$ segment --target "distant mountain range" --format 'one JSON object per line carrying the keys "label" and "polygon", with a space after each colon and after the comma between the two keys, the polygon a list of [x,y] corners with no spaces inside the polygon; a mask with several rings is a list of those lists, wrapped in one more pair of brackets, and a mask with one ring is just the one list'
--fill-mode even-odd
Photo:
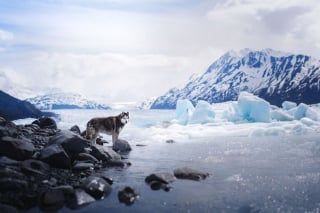
{"label": "distant mountain range", "polygon": [[199,76],[191,78],[187,84],[181,88],[172,88],[165,94],[157,98],[151,105],[151,109],[174,109],[178,99],[189,99],[194,105],[200,100],[204,100],[210,103],[223,102],[237,99],[240,91],[247,91],[256,95],[268,101],[272,104],[280,106],[283,101],[287,100],[299,103],[302,102],[307,104],[320,103],[320,60],[304,55],[298,55],[276,51],[269,49],[258,51],[245,49],[238,52],[230,51],[225,54],[217,60],[208,68],[206,72]]}
{"label": "distant mountain range", "polygon": [[10,95],[0,90],[0,117],[2,117],[6,119],[7,120],[13,120],[27,118],[31,117],[34,118],[38,118],[45,115],[49,116],[53,116],[53,114],[49,113],[43,113],[29,102],[17,99]]}
{"label": "distant mountain range", "polygon": [[57,93],[48,94],[26,99],[29,102],[36,106],[38,109],[43,110],[69,109],[111,109],[109,106],[95,102],[96,101],[89,100],[81,96],[80,94],[72,93],[57,92]]}

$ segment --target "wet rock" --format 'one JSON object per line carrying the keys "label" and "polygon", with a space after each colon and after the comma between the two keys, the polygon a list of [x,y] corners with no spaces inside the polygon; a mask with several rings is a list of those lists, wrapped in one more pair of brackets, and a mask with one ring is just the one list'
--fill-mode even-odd
{"label": "wet rock", "polygon": [[99,160],[103,161],[104,162],[112,159],[116,160],[120,160],[121,158],[121,156],[110,148],[108,147],[97,145],[92,145],[91,147],[91,151],[92,150],[90,154]]}
{"label": "wet rock", "polygon": [[172,139],[168,139],[167,141],[166,139],[166,143],[171,143],[169,144],[174,143],[176,142]]}
{"label": "wet rock", "polygon": [[76,134],[81,135],[81,131],[78,125],[75,125],[71,127],[70,130],[71,131],[75,133]]}
{"label": "wet rock", "polygon": [[41,118],[40,118],[34,121],[32,124],[36,124],[42,129],[57,129],[57,125],[54,119],[53,119],[49,117],[43,117]]}
{"label": "wet rock", "polygon": [[99,137],[96,139],[96,144],[101,145],[105,144],[109,144],[109,142]]}
{"label": "wet rock", "polygon": [[19,134],[16,128],[15,127],[1,126],[0,127],[0,138],[7,136],[14,137],[15,137]]}
{"label": "wet rock", "polygon": [[162,189],[166,191],[170,191],[171,187],[170,185],[169,187],[169,183],[173,182],[176,179],[174,175],[170,173],[153,173],[145,178],[145,182],[149,184],[151,189],[153,190],[157,190]]}
{"label": "wet rock", "polygon": [[128,152],[132,150],[132,149],[129,143],[128,142],[128,141],[122,139],[118,139],[115,143],[114,145],[113,143],[113,150],[117,152]]}
{"label": "wet rock", "polygon": [[99,162],[98,159],[91,155],[87,153],[79,153],[78,158],[77,156],[77,160],[84,161],[88,161],[92,163],[97,163]]}
{"label": "wet rock", "polygon": [[50,166],[47,164],[41,161],[32,159],[29,159],[22,162],[21,163],[21,168],[25,173],[36,174],[44,175],[48,173],[50,169]]}
{"label": "wet rock", "polygon": [[74,192],[74,188],[72,186],[68,185],[62,185],[60,186],[54,187],[51,189],[56,190],[61,190],[64,194],[65,196],[69,196],[73,194]]}
{"label": "wet rock", "polygon": [[5,156],[1,156],[3,157],[0,157],[0,165],[14,165],[14,166],[19,164],[21,162],[12,159]]}
{"label": "wet rock", "polygon": [[113,184],[113,179],[104,174],[96,174],[95,176],[99,177],[103,179],[111,185]]}
{"label": "wet rock", "polygon": [[74,197],[73,198],[71,202],[70,202],[68,206],[72,209],[76,209],[85,205],[87,205],[93,202],[95,202],[95,199],[90,195],[83,190],[81,189],[75,189]]}
{"label": "wet rock", "polygon": [[107,161],[103,164],[106,166],[113,167],[124,167],[122,168],[126,167],[131,166],[131,163],[130,162],[119,159],[112,159]]}
{"label": "wet rock", "polygon": [[123,203],[127,205],[132,205],[135,201],[139,199],[139,195],[135,190],[130,187],[125,187],[124,189],[119,191],[118,194],[118,198],[120,203]]}
{"label": "wet rock", "polygon": [[186,167],[180,168],[174,170],[174,176],[180,179],[200,180],[207,178],[209,175],[208,173],[196,170],[191,168]]}
{"label": "wet rock", "polygon": [[94,176],[90,176],[82,181],[81,188],[83,189],[89,194],[96,199],[102,199],[107,196],[111,193],[112,189],[109,183],[107,182],[102,178]]}
{"label": "wet rock", "polygon": [[14,167],[10,168],[11,167],[5,167],[0,169],[0,177],[5,177],[12,178],[23,179],[25,175],[18,170],[18,167]]}
{"label": "wet rock", "polygon": [[86,148],[88,143],[88,141],[84,139],[80,136],[68,130],[65,130],[58,133],[50,139],[49,144],[50,145],[54,144],[58,144],[61,145],[71,158],[74,159],[80,153],[84,152],[84,148]]}
{"label": "wet rock", "polygon": [[8,191],[24,191],[27,187],[28,186],[28,182],[27,181],[14,178],[7,178],[5,177],[0,179],[0,190],[1,192]]}
{"label": "wet rock", "polygon": [[176,179],[174,175],[170,173],[154,173],[150,175],[145,178],[145,182],[150,183],[156,181],[156,182],[160,182],[166,184],[168,184],[172,182]]}
{"label": "wet rock", "polygon": [[94,165],[93,163],[90,163],[78,161],[74,163],[73,170],[83,170],[92,169],[93,171]]}
{"label": "wet rock", "polygon": [[19,213],[19,211],[15,208],[12,206],[7,205],[3,204],[0,204],[0,212],[3,213]]}
{"label": "wet rock", "polygon": [[64,206],[65,200],[65,196],[63,191],[59,189],[50,189],[43,194],[41,198],[41,203],[40,207],[47,212],[54,212],[58,210]]}
{"label": "wet rock", "polygon": [[31,158],[35,149],[35,148],[32,143],[32,142],[26,139],[23,140],[6,136],[0,139],[0,155],[9,157],[10,158],[17,160],[23,160]]}
{"label": "wet rock", "polygon": [[57,168],[70,169],[71,167],[71,160],[68,155],[62,147],[58,144],[53,144],[43,149],[41,153],[40,158],[41,160],[47,163],[51,166]]}

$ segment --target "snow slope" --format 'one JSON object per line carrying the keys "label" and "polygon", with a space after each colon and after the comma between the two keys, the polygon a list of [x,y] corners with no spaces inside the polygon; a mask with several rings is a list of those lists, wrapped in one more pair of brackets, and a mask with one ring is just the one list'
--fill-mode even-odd
{"label": "snow slope", "polygon": [[286,100],[299,103],[303,102],[309,104],[320,103],[320,60],[304,55],[296,55],[267,49],[259,51],[254,51],[249,49],[245,49],[238,52],[230,51],[225,54],[212,64],[203,75],[193,78],[182,88],[172,88],[165,94],[157,98],[150,108],[155,109],[174,109],[178,99],[188,99],[195,105],[200,100],[204,100],[213,103],[236,100],[241,91],[246,91],[254,94],[266,100],[272,104],[280,106],[283,101]]}
{"label": "snow slope", "polygon": [[80,94],[73,93],[69,93],[57,92],[59,93],[55,93],[44,95],[38,96],[31,98],[25,99],[37,107],[38,109],[43,110],[65,109],[110,109],[110,107],[103,104],[96,103],[95,101],[88,100],[80,95]]}

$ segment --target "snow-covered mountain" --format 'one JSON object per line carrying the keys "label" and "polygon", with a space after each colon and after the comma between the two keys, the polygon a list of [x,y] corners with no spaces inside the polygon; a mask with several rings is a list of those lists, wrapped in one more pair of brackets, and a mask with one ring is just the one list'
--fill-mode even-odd
{"label": "snow-covered mountain", "polygon": [[26,99],[26,100],[34,105],[39,109],[41,110],[62,109],[111,109],[110,107],[103,104],[100,104],[94,101],[88,100],[80,95],[80,94],[73,93],[69,93],[57,92],[59,93],[55,93],[44,95],[38,96],[31,98]]}
{"label": "snow-covered mountain", "polygon": [[158,97],[152,97],[148,98],[148,99],[144,101],[139,103],[137,106],[138,109],[150,109],[152,105],[156,99]]}
{"label": "snow-covered mountain", "polygon": [[320,60],[304,55],[298,55],[266,49],[259,51],[254,51],[249,49],[245,49],[238,52],[230,51],[225,54],[212,64],[203,75],[192,78],[183,88],[172,88],[165,94],[157,98],[151,106],[152,109],[157,109],[174,108],[178,99],[189,99],[194,105],[200,100],[204,100],[212,103],[236,100],[241,91],[247,91],[256,95],[278,106],[285,100],[293,101],[299,103],[301,102],[311,104],[320,102]]}

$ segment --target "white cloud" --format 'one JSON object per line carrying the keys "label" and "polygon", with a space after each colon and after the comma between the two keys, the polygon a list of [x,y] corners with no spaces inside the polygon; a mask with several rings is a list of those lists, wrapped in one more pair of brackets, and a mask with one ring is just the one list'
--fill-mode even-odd
{"label": "white cloud", "polygon": [[[267,0],[240,0],[218,1],[165,1],[155,0],[123,1],[117,0],[45,1],[41,3],[31,0],[27,6],[20,6],[17,10],[0,10],[0,42],[9,42],[10,46],[1,46],[3,55],[0,59],[1,65],[9,68],[11,77],[22,85],[35,88],[39,91],[46,87],[58,87],[71,91],[79,92],[89,96],[102,96],[111,101],[132,101],[160,95],[172,87],[182,83],[193,73],[203,73],[210,64],[227,50],[234,49],[251,48],[258,49],[271,48],[288,52],[309,54],[320,58],[320,3],[316,0],[281,0],[277,1]],[[2,21],[6,23],[7,28],[1,26]],[[154,11],[157,6],[162,8],[158,11]]]}
{"label": "white cloud", "polygon": [[1,41],[5,41],[12,40],[14,37],[15,36],[11,33],[5,30],[0,29],[0,41],[3,40]]}

